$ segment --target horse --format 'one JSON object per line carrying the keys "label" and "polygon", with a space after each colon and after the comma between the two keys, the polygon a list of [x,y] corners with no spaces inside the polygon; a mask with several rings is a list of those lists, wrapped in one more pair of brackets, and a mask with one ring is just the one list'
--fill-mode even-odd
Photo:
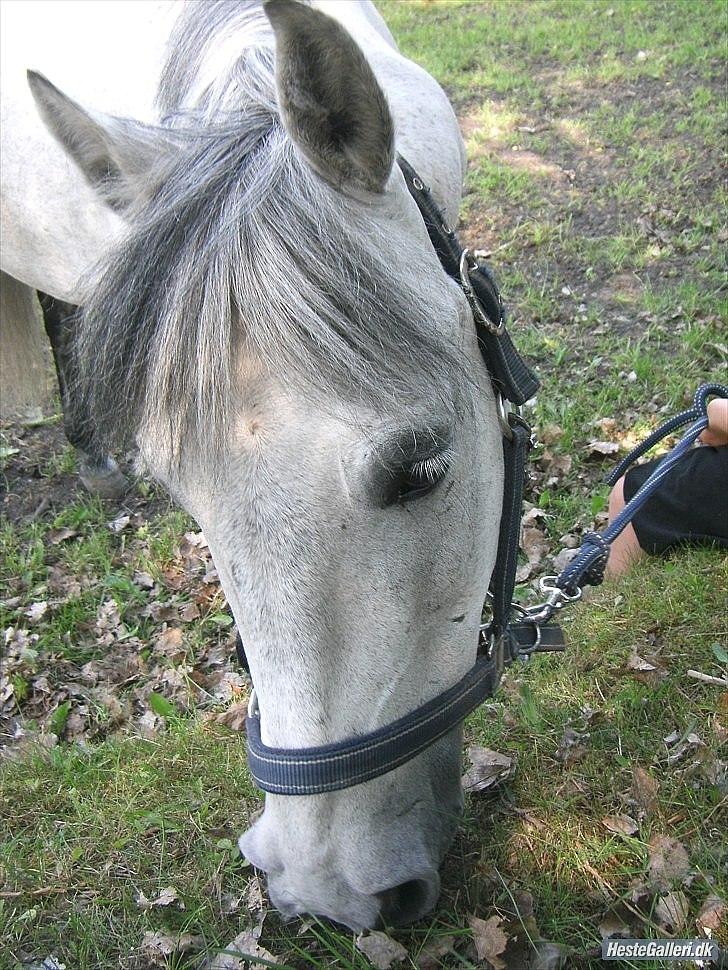
{"label": "horse", "polygon": [[[451,225],[457,219],[465,162],[457,121],[443,90],[424,70],[402,56],[371,0],[212,0],[169,4],[49,4],[48,22],[33,3],[34,30],[11,38],[12,62],[32,72],[3,86],[9,100],[3,154],[10,223],[2,269],[22,285],[82,308],[73,332],[75,404],[95,456],[133,445],[144,468],[195,518],[204,532],[246,649],[264,745],[296,753],[367,734],[406,715],[458,682],[474,664],[484,599],[495,560],[503,489],[503,461],[497,409],[468,301],[440,264],[396,158],[403,156],[429,185]],[[310,912],[356,929],[413,922],[433,909],[440,891],[439,870],[462,814],[461,729],[459,725],[400,767],[353,786],[307,795],[266,793],[264,812],[240,838],[241,852],[266,876],[271,903],[287,917]],[[33,55],[52,21],[47,62]]]}

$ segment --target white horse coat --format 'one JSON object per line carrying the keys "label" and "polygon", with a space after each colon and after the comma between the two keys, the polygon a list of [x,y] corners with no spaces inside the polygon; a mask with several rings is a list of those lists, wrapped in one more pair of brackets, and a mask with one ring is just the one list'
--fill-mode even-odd
{"label": "white horse coat", "polygon": [[[397,150],[417,169],[454,225],[464,172],[463,144],[453,112],[437,82],[399,53],[384,23],[369,0],[271,0],[264,13],[254,2],[131,3],[4,0],[2,7],[2,272],[22,286],[84,307],[76,340],[87,407],[99,432],[125,424],[146,465],[203,527],[246,650],[260,706],[263,743],[301,749],[368,733],[401,717],[456,683],[474,664],[483,601],[495,558],[502,493],[502,451],[493,395],[466,298],[442,269],[394,157]],[[402,767],[355,788],[307,797],[267,795],[265,812],[240,841],[245,856],[268,873],[271,899],[285,913],[315,912],[355,927],[414,920],[433,907],[439,892],[438,867],[451,840],[462,803],[460,777],[461,732],[456,729]],[[177,59],[183,94],[161,118],[160,78]],[[135,194],[126,205],[108,195],[111,176]]]}

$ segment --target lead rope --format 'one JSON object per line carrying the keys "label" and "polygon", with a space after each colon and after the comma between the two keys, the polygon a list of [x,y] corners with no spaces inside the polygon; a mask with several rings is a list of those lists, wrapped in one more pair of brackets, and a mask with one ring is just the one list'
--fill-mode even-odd
{"label": "lead rope", "polygon": [[532,624],[536,630],[543,632],[544,627],[560,609],[580,598],[586,585],[599,585],[603,580],[611,545],[660,486],[680,460],[691,450],[698,437],[708,425],[707,406],[709,397],[728,398],[728,387],[718,383],[707,383],[700,386],[695,393],[692,407],[667,420],[626,456],[606,478],[606,484],[614,485],[634,462],[660,441],[684,425],[694,422],[674,448],[664,458],[610,525],[604,531],[587,533],[574,559],[556,576],[545,576],[541,581],[541,591],[550,593],[546,601],[523,611],[523,622]]}

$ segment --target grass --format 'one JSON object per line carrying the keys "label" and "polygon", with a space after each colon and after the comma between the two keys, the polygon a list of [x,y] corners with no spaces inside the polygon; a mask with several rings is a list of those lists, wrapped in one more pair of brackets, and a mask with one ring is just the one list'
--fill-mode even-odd
{"label": "grass", "polygon": [[[683,403],[702,379],[725,379],[725,193],[720,172],[725,123],[723,61],[726,14],[721,2],[408,2],[389,2],[381,8],[403,50],[439,78],[460,114],[471,160],[463,206],[462,238],[492,250],[517,341],[540,370],[543,388],[527,412],[540,430],[558,427],[555,439],[536,452],[530,500],[546,513],[544,527],[555,549],[560,536],[598,526],[608,491],[599,481],[607,465],[590,455],[589,441],[606,437],[625,449]],[[218,679],[232,650],[228,615],[202,560],[183,546],[194,524],[143,482],[128,505],[132,521],[117,533],[107,526],[120,510],[72,490],[74,459],[53,421],[7,442],[20,451],[5,458],[26,485],[52,497],[48,509],[30,522],[22,517],[3,523],[0,622],[25,636],[22,665],[14,672],[13,722],[44,739],[0,766],[0,968],[17,968],[26,954],[39,961],[51,953],[77,970],[150,966],[138,949],[146,931],[196,936],[195,953],[170,955],[166,965],[184,970],[219,949],[249,923],[251,873],[234,852],[236,839],[260,804],[248,778],[241,736],[210,719],[240,699],[238,682],[221,691]],[[493,797],[468,798],[464,823],[444,868],[442,898],[433,918],[397,935],[415,968],[438,940],[451,945],[442,967],[476,966],[468,916],[504,916],[520,891],[533,895],[535,913],[526,930],[570,948],[573,967],[594,967],[603,914],[637,907],[642,934],[660,936],[655,893],[635,904],[632,897],[647,877],[651,838],[669,834],[684,843],[690,863],[688,936],[704,897],[728,892],[721,838],[727,798],[720,757],[727,710],[718,688],[685,677],[688,669],[721,674],[715,644],[725,641],[724,604],[728,567],[721,553],[705,548],[643,563],[619,585],[604,586],[566,618],[570,649],[564,656],[541,658],[509,672],[499,696],[469,719],[466,739],[508,753],[518,762],[515,779]],[[268,914],[260,942],[288,967],[369,967],[351,935],[321,922],[285,924]],[[110,660],[102,618],[112,624],[113,652],[130,668],[112,695],[82,681],[83,664],[99,670]],[[630,801],[638,767],[661,781],[649,812]],[[616,813],[634,814],[640,826],[632,836],[614,835],[600,821]],[[139,892],[151,899],[171,884],[185,906],[139,908]],[[571,467],[549,483],[543,453],[572,457]],[[700,739],[680,760],[664,739],[675,733]],[[148,732],[139,713],[153,719],[151,689],[171,702]],[[631,655],[652,658],[655,676],[630,669]],[[177,653],[159,647],[168,629],[181,630]],[[565,732],[577,735],[575,757],[562,750]],[[50,692],[42,704],[35,679],[46,673]],[[41,601],[51,605],[36,622],[26,612]],[[53,722],[62,736],[56,746],[46,728]]]}

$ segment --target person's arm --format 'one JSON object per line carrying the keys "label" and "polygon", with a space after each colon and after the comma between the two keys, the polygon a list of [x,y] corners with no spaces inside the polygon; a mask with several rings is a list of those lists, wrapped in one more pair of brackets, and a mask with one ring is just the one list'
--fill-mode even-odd
{"label": "person's arm", "polygon": [[700,441],[704,444],[719,447],[728,445],[728,398],[714,398],[708,402],[707,410],[709,425],[700,436]]}

